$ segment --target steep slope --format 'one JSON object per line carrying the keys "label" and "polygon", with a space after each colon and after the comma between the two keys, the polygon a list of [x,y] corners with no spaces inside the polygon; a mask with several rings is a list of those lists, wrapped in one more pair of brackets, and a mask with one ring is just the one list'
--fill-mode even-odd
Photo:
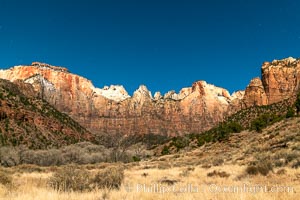
{"label": "steep slope", "polygon": [[[66,115],[61,113],[46,102],[40,99],[35,97],[35,92],[33,88],[30,84],[25,84],[21,82],[12,83],[6,80],[0,79],[0,145],[25,145],[31,148],[42,148],[60,146],[74,143],[85,140],[89,141],[93,141],[93,135],[90,133],[76,122]],[[26,91],[26,94],[22,93],[20,90]]]}
{"label": "steep slope", "polygon": [[32,85],[39,96],[48,102],[60,111],[69,115],[87,129],[94,133],[115,134],[158,134],[171,136],[184,135],[190,133],[198,133],[209,129],[230,115],[242,109],[257,105],[268,105],[289,98],[299,90],[300,70],[300,61],[292,58],[288,58],[279,61],[265,62],[262,67],[262,79],[258,78],[252,79],[245,91],[238,91],[232,95],[226,90],[207,83],[204,81],[200,81],[193,83],[192,87],[184,88],[178,93],[171,91],[163,95],[157,92],[153,96],[146,86],[140,86],[134,93],[131,98],[122,86],[106,86],[102,89],[94,87],[91,81],[77,75],[71,73],[65,68],[52,66],[47,64],[35,62],[28,66],[18,66],[5,70],[0,70],[0,78],[6,79],[12,81],[20,79]]}

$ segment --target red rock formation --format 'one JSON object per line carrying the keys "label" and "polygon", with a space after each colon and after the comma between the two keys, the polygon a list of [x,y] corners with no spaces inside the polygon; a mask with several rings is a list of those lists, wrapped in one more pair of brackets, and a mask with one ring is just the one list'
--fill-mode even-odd
{"label": "red rock formation", "polygon": [[174,91],[169,92],[163,96],[159,93],[155,93],[154,98],[145,86],[140,86],[138,90],[130,97],[122,86],[116,86],[104,87],[103,89],[95,88],[90,81],[82,77],[70,73],[64,68],[51,66],[46,64],[38,63],[28,66],[17,66],[7,70],[0,70],[0,78],[7,79],[13,81],[20,79],[28,83],[32,84],[38,94],[57,108],[58,110],[68,114],[82,125],[91,131],[97,133],[104,133],[111,134],[115,133],[130,134],[146,134],[150,133],[168,135],[180,135],[207,130],[221,121],[229,114],[233,113],[243,108],[255,105],[264,105],[276,102],[288,97],[295,93],[299,87],[299,61],[290,58],[280,61],[274,61],[271,63],[265,63],[262,67],[262,80],[256,78],[251,81],[245,92],[240,91],[230,96],[227,90],[208,84],[204,81],[195,82],[191,87],[182,89],[177,95]]}
{"label": "red rock formation", "polygon": [[262,80],[268,100],[268,103],[271,104],[282,100],[283,99],[288,98],[293,94],[299,90],[300,76],[300,61],[290,57],[282,60],[275,60],[271,62],[265,62],[262,67]]}
{"label": "red rock formation", "polygon": [[257,78],[252,79],[250,83],[247,87],[245,91],[245,94],[243,98],[246,107],[249,107],[255,105],[261,106],[262,105],[267,105],[268,103],[267,95],[266,95],[264,87],[260,78],[256,77]]}
{"label": "red rock formation", "polygon": [[102,133],[145,134],[149,133],[171,135],[180,135],[193,132],[198,132],[209,129],[213,125],[223,119],[223,116],[227,111],[231,98],[227,90],[210,85],[203,81],[195,82],[191,88],[185,88],[178,94],[171,92],[164,97],[157,95],[153,98],[151,92],[143,85],[130,97],[124,89],[120,86],[105,87],[104,89],[95,88],[90,81],[84,78],[70,73],[64,68],[55,67],[45,64],[33,63],[33,65],[27,66],[17,66],[8,70],[0,71],[0,78],[7,79],[13,81],[20,79],[33,85],[38,94],[57,108],[58,110],[68,114],[82,125],[94,132]]}

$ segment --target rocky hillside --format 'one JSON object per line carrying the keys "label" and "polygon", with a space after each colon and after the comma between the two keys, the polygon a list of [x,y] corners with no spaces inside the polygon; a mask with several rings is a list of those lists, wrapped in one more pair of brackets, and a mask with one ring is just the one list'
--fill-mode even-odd
{"label": "rocky hillside", "polygon": [[[33,87],[29,84],[24,84],[23,82],[19,81],[12,83],[6,80],[0,79],[0,145],[25,145],[31,148],[39,148],[58,147],[63,145],[72,144],[81,141],[93,141],[93,135],[68,116],[57,111],[53,106],[49,105],[46,101],[36,98],[36,94]],[[20,92],[22,91],[26,91],[26,93]]]}
{"label": "rocky hillside", "polygon": [[27,83],[31,84],[38,95],[52,105],[58,110],[70,116],[93,133],[116,134],[157,134],[171,136],[184,135],[190,133],[198,133],[207,130],[216,125],[226,117],[244,108],[250,107],[254,105],[268,105],[289,98],[299,90],[300,70],[300,61],[292,58],[280,60],[275,60],[271,62],[265,62],[262,67],[262,79],[258,78],[253,78],[245,91],[238,91],[231,95],[226,89],[220,88],[202,81],[194,82],[191,87],[184,88],[177,94],[173,90],[163,95],[157,92],[153,95],[145,86],[141,86],[134,92],[133,96],[129,96],[123,86],[106,86],[102,89],[94,87],[90,81],[80,76],[71,73],[65,68],[52,66],[47,64],[35,62],[30,65],[18,66],[5,70],[0,70],[0,78],[6,79],[12,81],[20,79]]}

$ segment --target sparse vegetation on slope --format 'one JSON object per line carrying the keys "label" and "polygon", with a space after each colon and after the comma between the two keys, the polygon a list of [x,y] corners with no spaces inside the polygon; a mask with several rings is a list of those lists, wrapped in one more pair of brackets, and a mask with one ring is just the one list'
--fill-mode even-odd
{"label": "sparse vegetation on slope", "polygon": [[230,134],[234,133],[238,133],[245,129],[254,130],[261,133],[263,129],[275,123],[287,118],[291,118],[295,116],[295,110],[298,110],[297,105],[300,109],[300,92],[297,96],[283,101],[266,106],[254,106],[240,111],[228,117],[225,121],[221,123],[217,126],[207,131],[200,133],[192,134],[185,136],[174,137],[171,141],[164,144],[160,147],[161,151],[156,154],[159,155],[165,155],[175,153],[183,149],[196,148],[201,146],[207,143],[214,142],[220,142],[228,140]]}
{"label": "sparse vegetation on slope", "polygon": [[[5,80],[0,80],[0,133],[0,145],[10,145],[12,146],[25,145],[30,148],[34,149],[38,149],[52,147],[57,147],[79,142],[84,140],[89,141],[93,141],[93,135],[68,116],[59,112],[53,107],[43,100],[37,98],[24,95],[18,88],[20,86]],[[29,90],[31,89],[29,85],[25,85]]]}

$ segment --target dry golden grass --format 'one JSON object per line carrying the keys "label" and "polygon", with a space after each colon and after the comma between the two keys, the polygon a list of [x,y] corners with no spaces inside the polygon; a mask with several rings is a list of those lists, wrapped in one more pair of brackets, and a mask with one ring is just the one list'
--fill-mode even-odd
{"label": "dry golden grass", "polygon": [[[244,175],[245,166],[229,165],[217,166],[207,169],[200,167],[175,167],[167,169],[160,169],[156,167],[148,169],[149,163],[143,162],[138,166],[133,166],[125,171],[125,179],[120,190],[108,190],[104,189],[98,190],[94,190],[90,192],[59,192],[52,189],[47,185],[48,179],[52,176],[52,172],[44,172],[22,173],[16,172],[13,176],[13,182],[15,187],[11,189],[0,186],[0,199],[11,200],[97,200],[106,199],[119,200],[123,199],[134,200],[138,199],[145,200],[171,200],[214,199],[222,200],[235,199],[245,199],[249,200],[256,199],[271,199],[294,200],[299,199],[300,185],[300,171],[295,169],[286,168],[285,174],[277,175],[275,171],[267,176],[263,176],[259,175],[255,176]],[[215,192],[215,186],[225,187],[226,186],[242,186],[245,184],[249,187],[259,184],[270,188],[277,185],[288,186],[293,186],[293,192],[279,192],[271,193],[259,192],[255,193],[247,192],[240,192],[236,193],[228,192]],[[223,177],[215,176],[209,177],[207,174],[214,171],[220,171],[228,173],[229,177]],[[141,186],[145,184],[146,190]],[[187,171],[190,173],[182,173]],[[166,191],[168,189],[171,191]]]}
{"label": "dry golden grass", "polygon": [[[241,200],[298,200],[300,191],[300,169],[295,167],[300,159],[300,134],[299,117],[279,122],[267,128],[260,133],[245,131],[238,134],[234,134],[225,142],[206,144],[199,148],[188,152],[184,151],[179,153],[155,158],[151,160],[123,165],[125,169],[124,180],[119,190],[97,189],[87,192],[58,192],[51,188],[47,183],[52,176],[60,167],[43,168],[29,165],[6,169],[4,171],[13,175],[13,187],[8,187],[0,184],[0,199],[11,200],[102,200],[106,199],[115,200],[193,200]],[[245,173],[247,166],[268,162],[273,166],[266,176],[259,175],[250,175]],[[77,166],[79,170],[84,169],[95,175],[102,170],[112,165],[108,163],[102,163],[93,165]],[[266,187],[268,191],[279,186],[287,186],[290,191],[272,192],[259,191],[255,192],[248,191],[258,185]],[[232,192],[224,189],[233,189],[234,185],[239,191]],[[226,191],[216,191],[217,187]],[[243,190],[245,184],[247,191]]]}

